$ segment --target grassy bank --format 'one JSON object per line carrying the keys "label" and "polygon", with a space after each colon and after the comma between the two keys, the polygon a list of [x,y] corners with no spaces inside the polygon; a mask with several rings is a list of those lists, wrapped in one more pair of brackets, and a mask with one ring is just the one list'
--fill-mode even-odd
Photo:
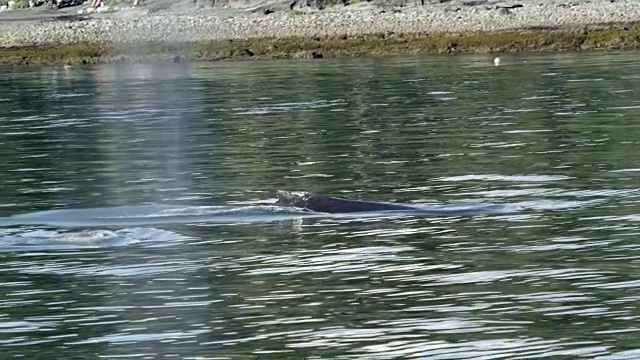
{"label": "grassy bank", "polygon": [[493,33],[458,33],[402,34],[386,33],[352,36],[264,38],[229,40],[196,43],[174,44],[149,43],[139,44],[94,44],[88,43],[53,46],[18,46],[6,47],[0,50],[0,63],[23,65],[33,64],[74,63],[140,62],[155,61],[203,61],[286,58],[318,58],[424,54],[504,53],[556,51],[603,50],[627,50],[640,48],[640,23],[632,24],[602,24],[576,29],[526,29]]}

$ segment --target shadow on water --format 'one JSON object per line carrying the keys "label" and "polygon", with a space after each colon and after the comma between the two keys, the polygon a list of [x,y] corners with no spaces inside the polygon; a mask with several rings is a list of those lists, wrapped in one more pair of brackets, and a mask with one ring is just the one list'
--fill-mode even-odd
{"label": "shadow on water", "polygon": [[[165,66],[125,65],[70,68],[0,68],[0,274],[0,344],[6,357],[38,358],[46,354],[62,354],[69,358],[283,358],[389,359],[393,358],[472,359],[576,358],[627,359],[638,358],[640,278],[638,272],[640,200],[637,128],[640,124],[640,68],[633,54],[583,54],[506,58],[499,67],[480,57],[330,61],[276,61]],[[347,214],[321,214],[268,205],[277,189],[298,189],[349,198],[394,202],[419,207],[419,211]]]}

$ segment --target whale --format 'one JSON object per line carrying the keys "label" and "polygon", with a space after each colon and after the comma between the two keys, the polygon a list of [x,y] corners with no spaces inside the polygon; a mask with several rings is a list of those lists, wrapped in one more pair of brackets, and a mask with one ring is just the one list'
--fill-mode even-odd
{"label": "whale", "polygon": [[303,193],[278,190],[276,194],[278,199],[274,204],[278,206],[293,207],[303,209],[315,212],[336,214],[343,213],[369,212],[378,211],[387,211],[398,210],[402,211],[415,210],[419,208],[406,205],[396,204],[392,203],[357,200],[335,197],[320,194],[301,192]]}

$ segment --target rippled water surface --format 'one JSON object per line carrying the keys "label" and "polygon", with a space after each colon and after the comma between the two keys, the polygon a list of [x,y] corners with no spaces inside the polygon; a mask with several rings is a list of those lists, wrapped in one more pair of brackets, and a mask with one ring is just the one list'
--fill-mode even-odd
{"label": "rippled water surface", "polygon": [[[4,358],[130,358],[235,359],[242,358],[305,359],[500,359],[563,358],[636,359],[640,357],[640,68],[636,53],[504,58],[502,67],[483,57],[412,59],[220,63],[199,65],[132,65],[66,68],[0,68],[0,344]],[[431,210],[427,213],[319,214],[271,205],[279,189],[323,193],[343,197],[414,204]]]}

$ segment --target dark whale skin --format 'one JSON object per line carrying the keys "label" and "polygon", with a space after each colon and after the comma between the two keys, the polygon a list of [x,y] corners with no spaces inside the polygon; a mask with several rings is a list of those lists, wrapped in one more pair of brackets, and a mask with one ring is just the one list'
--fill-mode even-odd
{"label": "dark whale skin", "polygon": [[396,210],[416,210],[416,208],[411,206],[380,202],[356,200],[333,197],[319,194],[309,193],[294,193],[286,191],[278,191],[277,194],[278,199],[274,205],[287,206],[306,209],[314,212],[331,213],[343,213],[366,212]]}

